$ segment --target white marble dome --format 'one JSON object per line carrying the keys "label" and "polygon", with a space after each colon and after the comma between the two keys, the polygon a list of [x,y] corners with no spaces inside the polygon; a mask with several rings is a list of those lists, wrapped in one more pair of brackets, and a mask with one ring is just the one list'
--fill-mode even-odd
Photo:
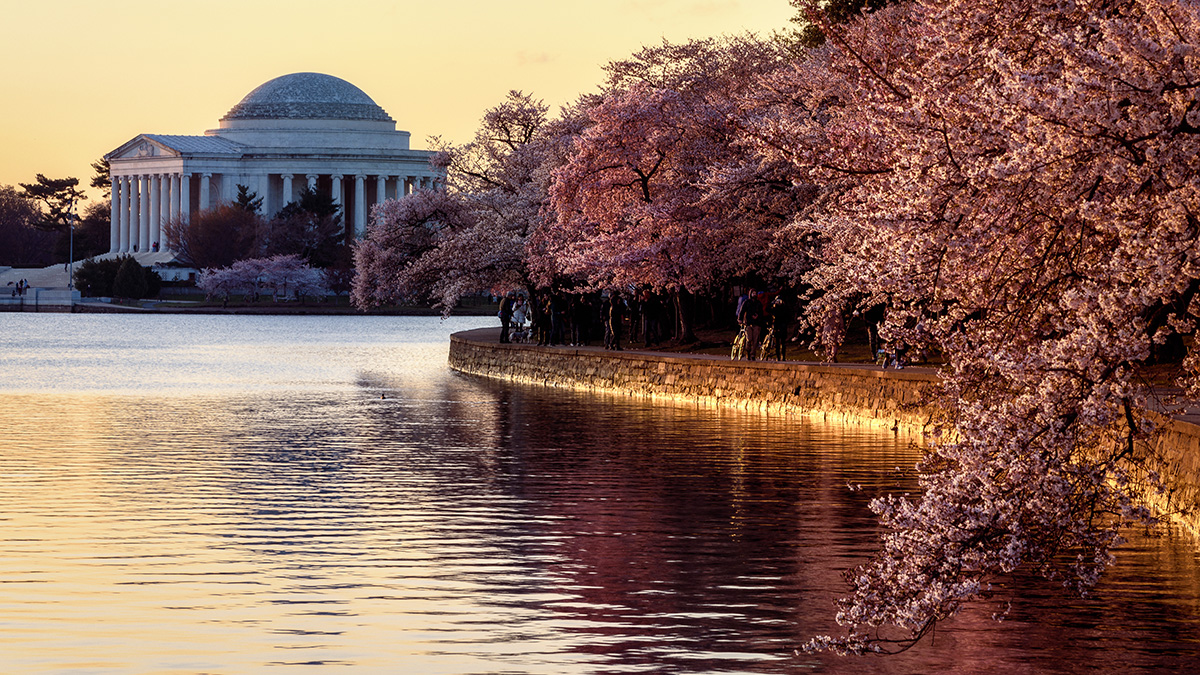
{"label": "white marble dome", "polygon": [[301,72],[274,78],[251,91],[222,118],[222,122],[238,120],[339,120],[393,122],[392,118],[365,93],[354,85],[340,78],[319,73]]}

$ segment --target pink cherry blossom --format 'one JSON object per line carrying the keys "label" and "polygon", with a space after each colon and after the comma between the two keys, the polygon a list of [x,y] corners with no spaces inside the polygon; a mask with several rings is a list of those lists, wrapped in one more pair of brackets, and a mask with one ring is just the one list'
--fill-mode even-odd
{"label": "pink cherry blossom", "polygon": [[[797,180],[821,186],[821,195],[780,236],[820,240],[820,264],[803,276],[831,301],[887,302],[891,310],[882,335],[914,349],[935,349],[947,358],[938,406],[944,413],[932,422],[919,497],[880,496],[871,504],[889,529],[876,560],[849,576],[853,593],[840,604],[839,620],[852,629],[846,637],[815,639],[809,647],[857,651],[905,647],[1018,567],[1027,567],[1085,592],[1110,563],[1124,523],[1154,521],[1143,497],[1160,487],[1147,449],[1154,393],[1137,373],[1172,331],[1194,334],[1200,202],[1197,170],[1200,23],[1195,3],[1159,0],[1071,3],[993,0],[917,1],[892,6],[837,27],[825,25],[828,41],[804,60],[764,78],[761,97],[746,99],[746,136],[764,157],[790,163]],[[1186,384],[1198,382],[1192,361]]]}

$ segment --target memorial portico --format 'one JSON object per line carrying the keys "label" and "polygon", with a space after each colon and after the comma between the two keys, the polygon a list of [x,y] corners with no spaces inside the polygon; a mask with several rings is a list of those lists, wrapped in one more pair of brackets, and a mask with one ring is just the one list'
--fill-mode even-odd
{"label": "memorial portico", "polygon": [[239,184],[263,198],[263,214],[270,218],[307,187],[330,195],[342,208],[348,236],[362,237],[372,205],[442,185],[444,175],[429,165],[432,152],[409,149],[409,132],[396,130],[394,120],[359,88],[339,78],[315,73],[296,73],[271,80],[252,91],[220,120],[219,127],[200,136],[141,134],[109,154],[113,210],[109,252],[129,253],[156,250],[167,245],[164,239],[169,222],[186,222],[197,213],[235,200]]}

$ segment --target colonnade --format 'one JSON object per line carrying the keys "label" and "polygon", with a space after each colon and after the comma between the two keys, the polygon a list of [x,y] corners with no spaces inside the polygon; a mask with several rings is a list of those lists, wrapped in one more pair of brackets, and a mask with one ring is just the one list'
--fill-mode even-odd
{"label": "colonnade", "polygon": [[[198,199],[194,207],[196,211],[212,208],[215,202],[228,202],[235,198],[234,185],[240,182],[264,199],[265,212],[270,215],[295,198],[295,186],[299,175],[286,173],[251,175],[185,172],[113,176],[112,182],[112,212],[110,236],[110,252],[131,253],[166,249],[166,224],[170,222],[182,223],[187,221],[193,209],[191,202],[193,177],[199,181]],[[433,189],[436,179],[431,176],[408,175],[319,173],[302,175],[308,187],[315,189],[321,175],[329,176],[333,201],[347,210],[342,190],[349,190],[353,180],[353,224],[355,235],[360,237],[364,234],[369,207],[366,203],[366,183],[369,178],[375,180],[375,203],[381,203],[387,199],[389,183],[393,186],[391,192],[396,198],[411,194],[415,189]],[[272,176],[277,176],[282,183],[281,192],[272,191]],[[273,195],[280,195],[283,201],[272,200]],[[214,185],[221,194],[214,195]]]}
{"label": "colonnade", "polygon": [[[163,244],[164,236],[163,225],[170,221],[185,221],[190,210],[190,190],[191,173],[114,176],[112,180],[112,212],[110,234],[110,252],[140,252],[158,250]],[[212,174],[201,174],[201,204],[207,203]]]}

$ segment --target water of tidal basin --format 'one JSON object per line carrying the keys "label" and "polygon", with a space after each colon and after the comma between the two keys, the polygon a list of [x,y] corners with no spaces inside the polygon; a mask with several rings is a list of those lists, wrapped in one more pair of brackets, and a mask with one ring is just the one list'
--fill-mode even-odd
{"label": "water of tidal basin", "polygon": [[0,314],[0,673],[571,673],[1038,672],[1184,670],[1200,665],[1200,569],[1193,545],[1173,535],[1134,538],[1093,599],[1075,600],[1050,583],[1020,580],[1004,624],[989,618],[1005,601],[987,601],[939,629],[935,639],[901,656],[860,660],[793,654],[812,633],[835,630],[831,601],[844,590],[840,572],[867,559],[879,534],[865,501],[878,493],[914,489],[894,468],[914,463],[909,439],[855,427],[498,383],[455,374],[446,368],[447,335],[489,320],[379,317],[241,317]]}

